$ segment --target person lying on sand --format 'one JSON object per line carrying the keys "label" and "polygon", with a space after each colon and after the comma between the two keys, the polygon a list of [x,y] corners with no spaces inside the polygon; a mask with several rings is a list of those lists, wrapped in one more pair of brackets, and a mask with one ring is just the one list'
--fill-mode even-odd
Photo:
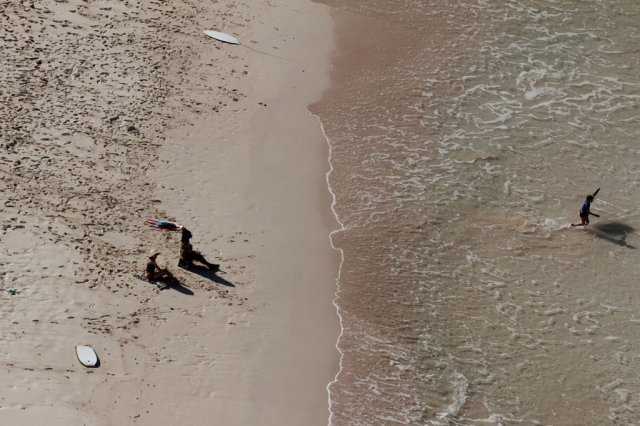
{"label": "person lying on sand", "polygon": [[193,262],[196,261],[206,265],[210,270],[215,271],[219,270],[219,265],[208,262],[203,255],[196,251],[194,251],[190,241],[192,234],[186,227],[182,227],[182,232],[180,254],[180,259],[177,266],[187,269],[193,267]]}
{"label": "person lying on sand", "polygon": [[161,268],[157,265],[156,260],[157,257],[160,253],[152,249],[149,256],[145,271],[145,276],[146,280],[152,282],[165,278],[174,279],[174,276],[166,269]]}

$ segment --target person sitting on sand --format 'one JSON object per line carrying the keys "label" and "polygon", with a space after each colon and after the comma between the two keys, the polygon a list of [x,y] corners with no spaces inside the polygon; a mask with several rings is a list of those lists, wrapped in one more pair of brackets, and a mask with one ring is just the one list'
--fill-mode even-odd
{"label": "person sitting on sand", "polygon": [[193,250],[190,240],[192,236],[191,232],[186,228],[182,226],[182,232],[180,254],[180,258],[177,266],[187,269],[193,267],[193,262],[196,261],[208,266],[209,270],[216,271],[219,269],[219,265],[208,262],[203,255],[198,252]]}
{"label": "person sitting on sand", "polygon": [[146,280],[152,282],[157,281],[164,278],[174,279],[174,276],[166,269],[161,268],[157,265],[156,260],[157,257],[160,253],[152,249],[149,256],[145,271],[145,276]]}

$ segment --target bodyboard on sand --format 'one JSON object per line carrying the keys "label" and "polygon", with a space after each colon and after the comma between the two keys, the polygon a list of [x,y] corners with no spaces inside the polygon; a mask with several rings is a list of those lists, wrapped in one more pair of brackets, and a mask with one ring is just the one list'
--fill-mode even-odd
{"label": "bodyboard on sand", "polygon": [[145,220],[145,224],[153,228],[163,230],[174,231],[178,231],[182,229],[182,225],[172,222],[164,220],[154,219]]}
{"label": "bodyboard on sand", "polygon": [[87,367],[94,367],[97,365],[98,361],[97,355],[93,349],[89,346],[85,345],[79,345],[75,347],[77,357],[81,364]]}
{"label": "bodyboard on sand", "polygon": [[240,40],[235,37],[231,35],[224,33],[216,31],[210,30],[204,30],[204,34],[210,37],[223,42],[231,44],[236,44],[236,45],[240,44]]}

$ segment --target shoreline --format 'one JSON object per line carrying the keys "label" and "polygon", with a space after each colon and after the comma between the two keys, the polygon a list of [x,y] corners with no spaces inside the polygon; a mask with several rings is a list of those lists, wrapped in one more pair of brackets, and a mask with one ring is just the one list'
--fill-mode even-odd
{"label": "shoreline", "polygon": [[326,185],[332,199],[331,208],[334,217],[338,227],[330,232],[329,237],[330,243],[332,248],[340,253],[340,258],[336,280],[336,288],[332,302],[338,319],[340,332],[336,339],[335,348],[338,354],[338,367],[333,378],[326,386],[328,401],[329,420],[327,424],[332,425],[335,414],[333,410],[333,402],[331,388],[338,380],[343,368],[343,358],[344,354],[340,346],[340,341],[344,332],[344,328],[343,319],[338,302],[340,295],[340,280],[344,263],[344,250],[335,246],[333,240],[333,236],[345,229],[335,209],[336,200],[336,196],[330,184],[330,176],[333,171],[332,154],[332,147],[328,136],[325,132],[322,122],[319,116],[310,111],[310,114],[318,121],[324,138],[328,148],[328,156],[327,160],[329,168],[325,175]]}

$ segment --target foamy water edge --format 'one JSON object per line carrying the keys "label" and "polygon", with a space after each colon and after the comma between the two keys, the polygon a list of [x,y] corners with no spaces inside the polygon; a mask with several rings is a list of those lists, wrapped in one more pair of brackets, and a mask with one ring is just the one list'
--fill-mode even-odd
{"label": "foamy water edge", "polygon": [[332,147],[329,139],[326,133],[320,117],[310,112],[308,113],[317,120],[324,138],[328,147],[328,152],[327,161],[329,168],[325,175],[325,179],[328,190],[332,197],[331,210],[340,228],[334,230],[329,233],[329,241],[333,249],[340,252],[340,261],[335,282],[336,282],[336,288],[333,300],[332,302],[336,310],[340,326],[340,332],[336,341],[335,347],[339,355],[339,361],[338,370],[335,375],[333,380],[327,384],[326,388],[328,397],[328,410],[329,412],[328,425],[332,424],[334,415],[333,408],[333,404],[331,394],[331,386],[336,383],[343,367],[343,353],[339,346],[339,343],[344,333],[344,329],[343,320],[337,300],[340,292],[340,280],[342,269],[344,262],[344,251],[333,244],[333,235],[346,229],[345,228],[338,215],[335,209],[336,203],[336,196],[330,184],[329,180],[330,176],[334,169],[332,162]]}

